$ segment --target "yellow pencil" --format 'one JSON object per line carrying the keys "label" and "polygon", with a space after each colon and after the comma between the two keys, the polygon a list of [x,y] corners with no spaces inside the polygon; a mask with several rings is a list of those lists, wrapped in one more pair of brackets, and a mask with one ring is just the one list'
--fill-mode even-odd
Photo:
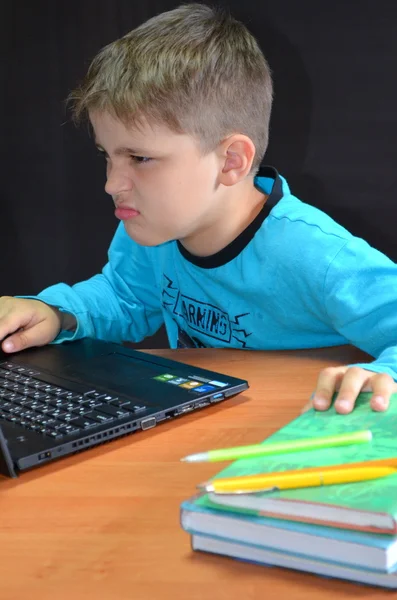
{"label": "yellow pencil", "polygon": [[290,471],[229,478],[221,478],[198,485],[201,490],[218,494],[243,494],[309,487],[364,481],[383,477],[397,473],[397,467],[390,466],[351,467],[347,465],[339,468],[330,467],[328,471],[327,467],[309,471],[305,470]]}

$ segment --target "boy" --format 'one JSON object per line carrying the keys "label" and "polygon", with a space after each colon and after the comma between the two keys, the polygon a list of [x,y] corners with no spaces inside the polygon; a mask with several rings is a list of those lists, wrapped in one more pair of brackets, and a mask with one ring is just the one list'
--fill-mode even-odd
{"label": "boy", "polygon": [[137,341],[154,333],[164,321],[172,348],[182,345],[274,349],[320,347],[352,343],[377,358],[372,363],[327,369],[320,374],[313,400],[316,409],[327,410],[335,390],[340,390],[334,406],[339,413],[350,413],[360,390],[372,390],[371,407],[378,412],[387,408],[397,375],[397,267],[392,261],[341,227],[320,211],[299,201],[291,194],[286,181],[270,166],[256,175],[267,147],[272,95],[271,75],[263,54],[246,28],[228,15],[204,5],[190,4],[157,16],[103,49],[95,58],[82,85],[71,96],[76,120],[88,114],[98,147],[106,159],[107,191],[112,197],[120,223],[109,250],[109,261],[101,274],[71,287],[62,283],[44,290],[36,299],[3,297],[0,301],[0,338],[4,352],[15,352],[27,347],[89,336],[114,341]]}

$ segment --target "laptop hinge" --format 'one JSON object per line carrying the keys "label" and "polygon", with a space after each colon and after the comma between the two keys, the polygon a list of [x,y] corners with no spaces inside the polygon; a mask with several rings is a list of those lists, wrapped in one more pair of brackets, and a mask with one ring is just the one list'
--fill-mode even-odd
{"label": "laptop hinge", "polygon": [[0,474],[11,477],[17,477],[13,462],[10,454],[6,440],[2,431],[1,426],[0,427]]}

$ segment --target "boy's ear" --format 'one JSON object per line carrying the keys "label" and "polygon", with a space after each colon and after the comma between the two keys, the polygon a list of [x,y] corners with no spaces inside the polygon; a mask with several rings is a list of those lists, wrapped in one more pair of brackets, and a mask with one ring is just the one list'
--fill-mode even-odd
{"label": "boy's ear", "polygon": [[220,148],[221,164],[221,171],[219,176],[219,180],[223,185],[230,186],[235,184],[245,179],[250,172],[255,155],[255,145],[249,137],[242,134],[234,134],[223,141]]}

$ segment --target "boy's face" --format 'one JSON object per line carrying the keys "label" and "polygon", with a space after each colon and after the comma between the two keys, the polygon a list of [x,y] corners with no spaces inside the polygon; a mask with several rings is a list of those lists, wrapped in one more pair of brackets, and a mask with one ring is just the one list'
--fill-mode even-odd
{"label": "boy's face", "polygon": [[222,192],[217,183],[219,168],[219,158],[215,152],[202,156],[197,143],[191,136],[172,133],[167,127],[157,125],[151,128],[146,122],[140,130],[129,128],[106,112],[91,112],[90,119],[93,127],[98,148],[105,153],[107,180],[105,189],[112,197],[116,207],[116,216],[122,220],[129,236],[141,245],[151,246],[177,239],[188,240],[214,224],[216,216],[220,217],[219,203]]}

